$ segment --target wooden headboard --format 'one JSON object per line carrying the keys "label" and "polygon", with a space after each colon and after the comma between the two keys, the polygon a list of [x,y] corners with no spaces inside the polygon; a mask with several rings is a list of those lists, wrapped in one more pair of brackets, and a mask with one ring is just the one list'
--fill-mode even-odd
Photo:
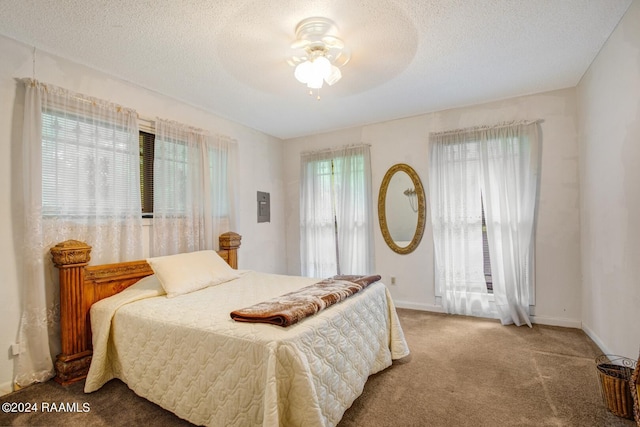
{"label": "wooden headboard", "polygon": [[[87,375],[91,360],[92,352],[91,326],[89,316],[91,306],[96,302],[120,292],[144,277],[154,274],[151,268],[145,260],[89,266],[91,247],[83,242],[69,239],[51,248],[54,264],[59,270],[60,296],[61,352],[56,359],[55,365],[56,375],[54,379],[59,383],[65,385],[84,379]],[[242,237],[235,232],[226,232],[219,237],[219,255],[233,268],[237,268],[237,253]]]}

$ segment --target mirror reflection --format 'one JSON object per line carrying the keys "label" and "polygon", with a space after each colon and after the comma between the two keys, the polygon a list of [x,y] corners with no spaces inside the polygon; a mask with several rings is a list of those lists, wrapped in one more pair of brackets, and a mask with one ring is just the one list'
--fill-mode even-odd
{"label": "mirror reflection", "polygon": [[381,185],[378,200],[378,212],[380,228],[386,243],[393,251],[402,254],[407,254],[415,250],[419,244],[424,232],[426,217],[426,205],[423,187],[419,177],[413,168],[405,164],[395,164],[386,172]]}
{"label": "mirror reflection", "polygon": [[418,202],[415,187],[411,179],[407,173],[403,171],[399,171],[394,174],[389,183],[385,199],[387,222],[391,238],[399,247],[406,247],[411,243],[416,229],[418,218]]}

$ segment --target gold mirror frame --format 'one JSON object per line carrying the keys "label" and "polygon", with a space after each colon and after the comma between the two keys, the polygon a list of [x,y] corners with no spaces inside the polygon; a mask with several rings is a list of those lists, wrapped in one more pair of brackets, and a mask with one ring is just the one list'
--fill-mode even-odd
{"label": "gold mirror frame", "polygon": [[[378,200],[378,210],[379,224],[384,240],[391,250],[399,254],[408,254],[414,251],[418,246],[423,236],[426,222],[426,204],[424,190],[420,179],[418,175],[412,167],[406,164],[395,164],[386,173],[381,183]],[[389,184],[391,179],[395,173],[400,171],[405,172],[411,179],[415,188],[418,201],[418,219],[414,235],[408,246],[404,247],[398,246],[392,238],[389,231],[386,214],[386,197]]]}

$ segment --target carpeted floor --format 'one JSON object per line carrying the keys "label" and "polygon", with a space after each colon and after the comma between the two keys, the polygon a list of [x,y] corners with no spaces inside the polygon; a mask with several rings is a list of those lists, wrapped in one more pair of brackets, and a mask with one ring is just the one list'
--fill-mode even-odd
{"label": "carpeted floor", "polygon": [[[612,415],[604,406],[597,381],[594,359],[601,351],[581,330],[536,325],[532,328],[500,325],[497,321],[399,309],[400,318],[412,354],[379,374],[370,377],[362,394],[346,412],[339,426],[629,426],[635,426],[635,422]],[[0,425],[61,426],[186,426],[191,425],[136,395],[118,380],[113,380],[96,393],[84,394],[80,383],[64,388],[52,382],[38,384],[0,398],[0,402],[53,402],[76,403],[78,412],[68,413],[61,412],[12,414],[0,413]]]}

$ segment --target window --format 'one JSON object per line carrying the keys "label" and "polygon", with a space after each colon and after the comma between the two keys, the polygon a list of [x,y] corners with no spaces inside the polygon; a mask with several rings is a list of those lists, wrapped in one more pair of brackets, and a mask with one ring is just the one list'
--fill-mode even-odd
{"label": "window", "polygon": [[368,146],[357,146],[339,150],[305,154],[302,158],[301,189],[301,269],[303,275],[311,277],[326,277],[337,274],[369,274],[373,268],[370,159]]}
{"label": "window", "polygon": [[539,149],[538,126],[536,122],[502,124],[491,127],[470,128],[430,134],[430,187],[436,273],[436,288],[446,312],[500,318],[503,323],[529,324],[529,307],[534,301],[533,265],[534,259],[535,217],[539,171]]}
{"label": "window", "polygon": [[[43,113],[42,169],[43,173],[43,214],[63,216],[67,215],[81,215],[103,211],[111,205],[111,201],[124,204],[128,198],[117,196],[128,190],[127,183],[121,183],[118,176],[126,175],[126,170],[129,166],[130,156],[126,144],[128,133],[113,131],[105,124],[104,128],[88,123],[79,116],[59,115],[52,113]],[[141,211],[144,217],[151,217],[153,212],[154,188],[154,156],[155,134],[145,131],[139,131],[139,163],[141,206]],[[102,193],[114,193],[109,202],[96,203],[94,187],[96,179],[91,171],[98,167],[102,176],[112,176]],[[212,152],[209,163],[212,179],[215,183],[220,176],[226,176],[226,161]],[[167,160],[183,166],[176,166],[184,172],[186,165],[185,150],[177,146],[173,158]],[[80,180],[78,190],[75,190],[77,182],[75,170],[80,166],[86,170],[85,179]],[[117,155],[112,153],[110,137],[115,136],[118,141]],[[221,185],[224,192],[222,199],[226,205],[226,185]],[[94,145],[93,136],[98,135],[98,143]],[[181,211],[185,207],[176,206],[176,211]],[[73,192],[65,191],[73,188]],[[228,211],[228,207],[223,210]]]}
{"label": "window", "polygon": [[[154,185],[154,170],[155,134],[144,131],[140,131],[140,190],[142,206],[142,213],[143,217],[153,217]],[[225,181],[218,186],[214,186],[213,177],[220,176],[227,177],[227,153],[209,146],[209,154],[208,159],[209,165],[209,175],[212,179],[212,187],[221,194],[214,200],[222,206],[221,212],[223,216],[227,216],[229,211],[228,200],[228,186]],[[182,176],[182,180],[186,179],[185,175],[187,167],[187,163],[186,146],[178,141],[173,141],[175,148],[171,155],[163,157],[164,161],[175,164],[175,170]],[[176,212],[184,212],[184,207],[179,203],[175,203]],[[218,173],[213,171],[221,171]]]}
{"label": "window", "polygon": [[[219,147],[215,144],[208,144],[203,141],[190,141],[173,138],[160,139],[157,135],[153,141],[154,156],[145,161],[145,170],[151,169],[151,177],[154,178],[154,172],[162,174],[155,177],[156,184],[161,186],[154,191],[154,187],[143,184],[143,199],[151,199],[151,212],[153,208],[153,200],[162,206],[156,206],[156,210],[161,209],[164,214],[180,216],[193,208],[193,198],[203,199],[203,191],[211,191],[207,196],[216,207],[217,216],[225,217],[229,216],[228,163],[228,150],[224,144]],[[203,153],[201,146],[206,147]],[[206,156],[203,161],[202,156]]]}
{"label": "window", "polygon": [[135,167],[132,162],[134,158],[130,150],[130,134],[128,130],[107,122],[102,122],[79,115],[48,110],[42,112],[42,216],[76,217],[109,215],[128,210],[137,196],[131,193],[131,181],[130,168]]}

